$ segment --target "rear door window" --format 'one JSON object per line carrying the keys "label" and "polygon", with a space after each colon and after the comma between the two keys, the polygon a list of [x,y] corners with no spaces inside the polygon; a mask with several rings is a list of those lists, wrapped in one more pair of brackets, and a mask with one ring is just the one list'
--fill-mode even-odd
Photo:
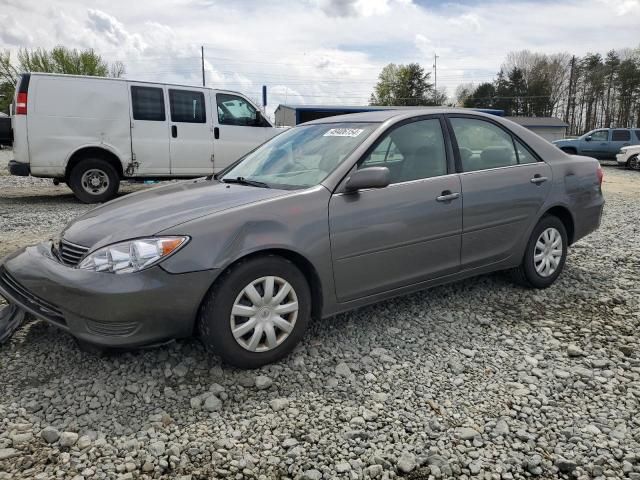
{"label": "rear door window", "polygon": [[[518,165],[518,158],[511,135],[499,127],[485,120],[452,117],[450,120],[459,149],[463,171],[467,172]],[[525,161],[524,154],[522,163],[530,163]]]}
{"label": "rear door window", "polygon": [[169,89],[169,96],[171,111],[171,122],[194,123],[206,123],[206,119],[205,98],[203,92],[184,90],[177,90]]}
{"label": "rear door window", "polygon": [[166,121],[164,101],[163,88],[131,86],[132,108],[134,120],[155,121]]}
{"label": "rear door window", "polygon": [[612,137],[612,141],[630,141],[631,137],[630,132],[629,130],[616,129],[618,130],[613,130]]}

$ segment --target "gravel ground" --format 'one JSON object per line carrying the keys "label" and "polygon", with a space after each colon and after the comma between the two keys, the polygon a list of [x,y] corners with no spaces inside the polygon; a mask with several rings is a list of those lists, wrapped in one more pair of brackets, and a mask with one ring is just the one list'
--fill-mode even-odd
{"label": "gravel ground", "polygon": [[[0,352],[0,479],[207,478],[415,478],[640,478],[640,284],[637,277],[640,270],[640,173],[606,168],[606,208],[601,230],[572,247],[565,271],[555,286],[541,292],[516,288],[503,273],[482,277],[385,302],[314,324],[290,359],[247,373],[220,364],[219,359],[207,355],[196,340],[184,340],[156,349],[98,355],[81,351],[69,336],[36,320],[24,326]],[[50,235],[88,207],[77,203],[64,187],[53,187],[49,181],[0,177],[0,254]]]}

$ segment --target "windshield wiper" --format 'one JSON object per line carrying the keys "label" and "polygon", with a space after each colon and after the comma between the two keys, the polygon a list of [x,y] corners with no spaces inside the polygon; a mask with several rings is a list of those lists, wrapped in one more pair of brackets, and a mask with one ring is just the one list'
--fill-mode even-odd
{"label": "windshield wiper", "polygon": [[225,183],[237,183],[237,184],[253,186],[263,188],[270,188],[268,184],[259,181],[248,179],[244,177],[239,177],[232,178],[223,178],[221,181]]}

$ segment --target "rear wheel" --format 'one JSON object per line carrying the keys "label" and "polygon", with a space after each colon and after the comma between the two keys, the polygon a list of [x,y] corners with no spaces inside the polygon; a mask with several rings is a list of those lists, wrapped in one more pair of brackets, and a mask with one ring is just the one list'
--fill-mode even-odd
{"label": "rear wheel", "polygon": [[538,223],[534,229],[527,244],[525,255],[520,266],[514,270],[514,276],[518,283],[531,288],[546,288],[553,284],[560,274],[564,266],[566,260],[568,244],[566,229],[561,220],[554,216],[545,216]]}
{"label": "rear wheel", "polygon": [[201,308],[198,321],[199,335],[205,345],[209,347],[226,362],[241,368],[256,368],[275,361],[287,355],[301,339],[309,322],[311,313],[311,298],[309,286],[303,274],[292,262],[277,256],[264,256],[241,262],[226,271],[208,294]]}
{"label": "rear wheel", "polygon": [[103,159],[97,158],[88,158],[81,161],[73,167],[70,174],[68,184],[78,199],[85,203],[96,203],[108,201],[114,197],[118,192],[120,179],[118,173],[112,165]]}

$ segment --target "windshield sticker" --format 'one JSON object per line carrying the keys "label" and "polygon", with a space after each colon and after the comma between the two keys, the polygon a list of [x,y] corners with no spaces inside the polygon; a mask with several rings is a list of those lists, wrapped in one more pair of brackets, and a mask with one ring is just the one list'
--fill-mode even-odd
{"label": "windshield sticker", "polygon": [[323,136],[328,137],[326,136],[343,137],[356,137],[364,131],[363,129],[351,128],[333,128],[326,132]]}

